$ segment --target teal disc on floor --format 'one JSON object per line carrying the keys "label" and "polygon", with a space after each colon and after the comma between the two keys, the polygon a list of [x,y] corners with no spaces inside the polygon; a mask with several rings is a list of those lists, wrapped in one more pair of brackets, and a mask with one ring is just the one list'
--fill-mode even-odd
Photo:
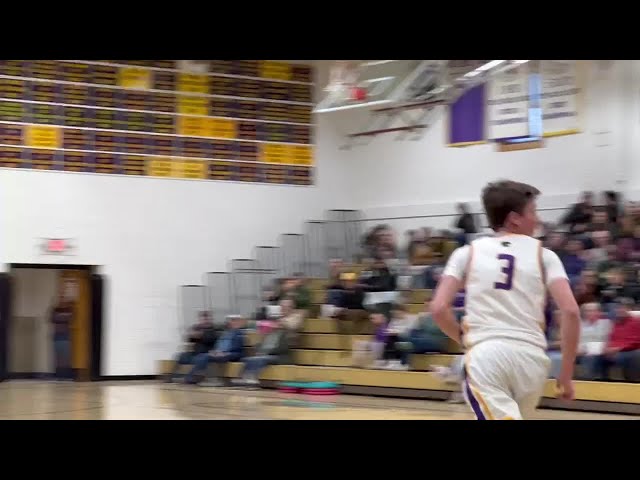
{"label": "teal disc on floor", "polygon": [[308,382],[304,388],[308,389],[312,389],[316,390],[321,389],[336,389],[340,386],[337,383],[333,382]]}

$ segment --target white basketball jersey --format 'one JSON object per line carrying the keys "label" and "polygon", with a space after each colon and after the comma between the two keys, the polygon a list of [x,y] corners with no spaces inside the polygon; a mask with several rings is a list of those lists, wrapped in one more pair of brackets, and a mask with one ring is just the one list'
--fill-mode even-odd
{"label": "white basketball jersey", "polygon": [[556,254],[542,246],[540,241],[527,235],[509,235],[481,238],[464,247],[457,249],[452,255],[443,274],[454,276],[465,284],[465,315],[462,326],[464,346],[469,348],[481,341],[496,338],[505,338],[528,342],[545,349],[547,344],[544,332],[545,324],[544,314],[547,285],[556,278],[567,278],[564,268]]}

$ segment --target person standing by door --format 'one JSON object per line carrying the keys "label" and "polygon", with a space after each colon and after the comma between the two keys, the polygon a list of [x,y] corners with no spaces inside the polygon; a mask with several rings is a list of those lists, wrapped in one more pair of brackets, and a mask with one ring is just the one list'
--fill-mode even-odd
{"label": "person standing by door", "polygon": [[74,312],[73,296],[69,292],[71,285],[63,284],[62,290],[59,295],[56,304],[51,313],[51,321],[53,325],[54,360],[55,370],[55,378],[61,380],[73,380],[73,372],[71,362],[71,328]]}

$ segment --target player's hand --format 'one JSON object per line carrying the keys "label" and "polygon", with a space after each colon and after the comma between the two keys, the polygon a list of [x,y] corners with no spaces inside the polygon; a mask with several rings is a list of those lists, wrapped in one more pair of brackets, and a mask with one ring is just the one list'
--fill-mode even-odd
{"label": "player's hand", "polygon": [[558,399],[559,398],[563,400],[568,401],[574,400],[575,396],[573,382],[572,378],[563,378],[563,376],[559,376],[557,380],[557,387],[556,385]]}

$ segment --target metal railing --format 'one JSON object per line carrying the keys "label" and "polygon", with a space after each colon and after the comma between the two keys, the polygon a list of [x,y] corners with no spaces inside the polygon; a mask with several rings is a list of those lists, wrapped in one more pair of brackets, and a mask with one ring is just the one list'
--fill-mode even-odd
{"label": "metal railing", "polygon": [[218,326],[223,325],[227,316],[235,313],[233,306],[234,297],[231,274],[228,272],[209,272],[204,275],[205,279],[206,292],[213,318],[214,323]]}
{"label": "metal railing", "polygon": [[209,311],[209,305],[206,286],[200,285],[184,285],[179,288],[178,297],[179,311],[181,315],[180,322],[181,333],[184,335],[189,329],[189,328],[197,323],[199,311]]}

